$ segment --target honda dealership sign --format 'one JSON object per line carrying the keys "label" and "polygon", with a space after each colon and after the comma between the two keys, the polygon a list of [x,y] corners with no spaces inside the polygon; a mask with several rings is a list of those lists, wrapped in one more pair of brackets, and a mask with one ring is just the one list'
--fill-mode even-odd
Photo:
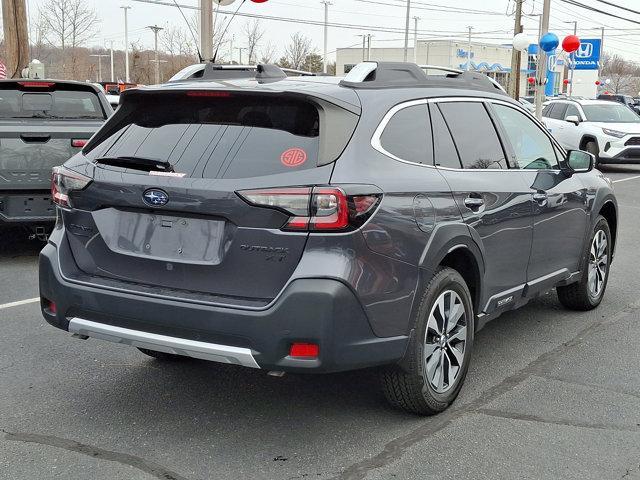
{"label": "honda dealership sign", "polygon": [[575,63],[575,70],[598,70],[599,66],[601,45],[601,39],[581,39],[581,43],[579,49],[574,53]]}

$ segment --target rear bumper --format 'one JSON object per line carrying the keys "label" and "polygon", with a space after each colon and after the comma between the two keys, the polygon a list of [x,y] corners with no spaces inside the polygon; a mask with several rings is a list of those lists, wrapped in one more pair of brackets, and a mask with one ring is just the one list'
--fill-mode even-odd
{"label": "rear bumper", "polygon": [[54,205],[51,200],[51,195],[49,191],[34,190],[33,192],[20,190],[16,192],[8,191],[0,191],[0,224],[11,225],[28,225],[51,224],[56,221],[56,214]]}
{"label": "rear bumper", "polygon": [[[57,247],[50,242],[40,254],[40,290],[43,317],[53,326],[74,333],[130,345],[215,361],[271,370],[314,373],[350,370],[398,362],[403,357],[408,339],[404,336],[382,338],[375,336],[362,306],[350,288],[336,279],[301,279],[291,282],[273,304],[262,310],[238,309],[197,304],[182,300],[162,299],[131,293],[118,292],[66,280],[60,273]],[[295,342],[317,343],[320,348],[319,358],[311,360],[288,357],[290,345]],[[48,309],[48,300],[56,303],[56,314]]]}

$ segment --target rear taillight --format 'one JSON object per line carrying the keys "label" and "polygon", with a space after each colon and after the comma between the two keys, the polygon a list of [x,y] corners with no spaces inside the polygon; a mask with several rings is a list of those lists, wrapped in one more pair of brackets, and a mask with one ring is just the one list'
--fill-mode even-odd
{"label": "rear taillight", "polygon": [[251,190],[237,192],[239,196],[252,205],[279,210],[291,216],[282,229],[292,231],[333,232],[350,230],[360,227],[373,213],[381,198],[381,193],[350,195],[340,188],[330,187],[295,187],[293,188],[282,188]]}
{"label": "rear taillight", "polygon": [[86,139],[72,139],[71,142],[71,146],[75,148],[81,148],[85,146],[87,144],[88,140]]}
{"label": "rear taillight", "polygon": [[68,208],[72,206],[68,195],[73,191],[83,190],[93,180],[88,177],[61,166],[59,167],[54,167],[52,174],[51,189],[52,198],[54,203],[61,207]]}

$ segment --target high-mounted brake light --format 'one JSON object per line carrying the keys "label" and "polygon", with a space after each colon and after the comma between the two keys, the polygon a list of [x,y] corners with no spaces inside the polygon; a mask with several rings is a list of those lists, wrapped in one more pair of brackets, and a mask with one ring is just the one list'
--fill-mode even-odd
{"label": "high-mounted brake light", "polygon": [[92,179],[76,172],[74,172],[62,166],[58,167],[54,167],[52,173],[51,189],[52,199],[55,204],[61,207],[68,208],[72,206],[68,195],[73,191],[81,190],[88,186]]}
{"label": "high-mounted brake light", "polygon": [[72,139],[71,142],[71,146],[75,148],[81,148],[85,146],[88,142],[88,140],[86,139]]}
{"label": "high-mounted brake light", "polygon": [[53,82],[47,82],[29,81],[26,81],[22,82],[18,82],[19,85],[26,88],[49,88],[55,85],[55,83]]}
{"label": "high-mounted brake light", "polygon": [[195,91],[189,91],[185,94],[190,97],[208,97],[227,98],[231,97],[231,93],[227,92],[217,91],[203,91],[197,90]]}
{"label": "high-mounted brake light", "polygon": [[283,188],[251,190],[237,192],[239,196],[252,205],[279,210],[290,215],[289,220],[281,229],[291,231],[336,232],[351,230],[360,227],[372,215],[380,200],[382,194],[352,195],[347,195],[342,189],[333,187],[295,187],[293,188]]}

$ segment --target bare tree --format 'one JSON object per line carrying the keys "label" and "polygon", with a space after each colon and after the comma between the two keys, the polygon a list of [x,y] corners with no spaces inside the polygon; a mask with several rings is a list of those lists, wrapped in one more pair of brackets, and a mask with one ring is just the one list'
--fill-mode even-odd
{"label": "bare tree", "polygon": [[274,62],[276,58],[277,52],[277,46],[270,41],[260,50],[260,63],[265,64],[269,64]]}
{"label": "bare tree", "polygon": [[32,57],[39,60],[44,61],[45,44],[47,33],[47,24],[45,19],[39,10],[37,16],[31,23],[30,28],[31,26],[30,36],[32,47]]}
{"label": "bare tree", "polygon": [[66,49],[71,49],[71,67],[69,73],[73,79],[77,76],[77,54],[76,49],[85,45],[96,33],[96,27],[99,22],[96,12],[85,4],[84,0],[48,0],[39,8],[39,14],[42,18],[44,28],[46,33],[45,38],[52,45],[61,47],[64,54]]}
{"label": "bare tree", "polygon": [[297,32],[291,36],[290,42],[285,49],[285,56],[283,57],[290,68],[297,69],[301,69],[306,60],[307,56],[313,52],[311,40],[310,38],[299,32]]}
{"label": "bare tree", "polygon": [[638,78],[640,75],[640,65],[626,60],[618,55],[614,55],[604,54],[602,60],[602,77],[611,81],[603,86],[605,89],[616,94],[627,94],[636,95],[637,91],[636,86]]}
{"label": "bare tree", "polygon": [[259,18],[252,21],[248,21],[244,24],[243,29],[243,33],[245,37],[248,51],[249,61],[248,63],[256,62],[257,58],[257,47],[259,43],[263,37],[265,33],[261,27]]}

